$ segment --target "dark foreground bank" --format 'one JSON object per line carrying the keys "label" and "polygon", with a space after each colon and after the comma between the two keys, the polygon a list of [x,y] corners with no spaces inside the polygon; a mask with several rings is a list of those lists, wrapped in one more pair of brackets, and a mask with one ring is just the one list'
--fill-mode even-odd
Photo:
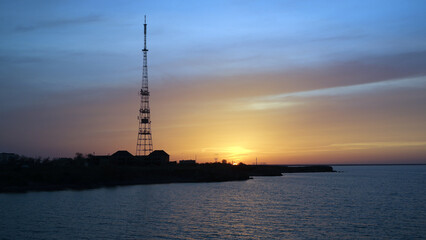
{"label": "dark foreground bank", "polygon": [[30,166],[26,165],[14,166],[13,165],[1,166],[0,173],[0,192],[52,191],[56,190],[73,189],[77,190],[104,187],[110,187],[124,185],[171,183],[196,182],[212,182],[246,180],[252,176],[280,176],[284,173],[311,172],[332,172],[333,168],[329,166],[304,166],[300,167],[280,166],[272,166],[262,165],[256,166],[243,164],[236,166],[218,163],[186,165],[120,165],[88,166],[76,164],[49,164],[37,164]]}

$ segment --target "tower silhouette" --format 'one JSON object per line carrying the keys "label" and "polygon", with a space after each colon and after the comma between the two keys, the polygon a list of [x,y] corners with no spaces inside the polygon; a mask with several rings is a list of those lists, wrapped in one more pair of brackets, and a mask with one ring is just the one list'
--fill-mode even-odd
{"label": "tower silhouette", "polygon": [[136,150],[136,156],[147,156],[152,152],[153,148],[151,130],[150,110],[149,103],[148,77],[147,56],[148,50],[146,46],[147,27],[146,20],[146,16],[145,14],[144,25],[144,48],[142,49],[143,55],[143,63],[142,86],[140,92],[141,100],[138,118],[139,125],[138,130],[138,134]]}

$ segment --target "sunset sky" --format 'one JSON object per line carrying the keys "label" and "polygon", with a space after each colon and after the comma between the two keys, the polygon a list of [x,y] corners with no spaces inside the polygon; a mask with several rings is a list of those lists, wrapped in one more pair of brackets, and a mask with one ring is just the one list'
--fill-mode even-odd
{"label": "sunset sky", "polygon": [[148,62],[152,128],[154,149],[164,149],[175,160],[197,158],[197,162],[211,162],[217,159],[251,164],[255,162],[273,164],[426,163],[426,1],[391,1],[274,1],[270,0],[204,1],[14,1],[1,0],[0,8],[0,152],[11,152],[33,157],[72,157],[76,152],[102,154],[110,154],[123,149],[135,154],[138,124],[137,120],[142,71],[143,17],[147,14],[148,32]]}

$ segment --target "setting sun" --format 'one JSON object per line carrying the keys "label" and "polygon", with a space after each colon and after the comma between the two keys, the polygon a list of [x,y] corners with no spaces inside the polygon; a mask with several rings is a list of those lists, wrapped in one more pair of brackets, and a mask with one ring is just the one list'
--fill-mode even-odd
{"label": "setting sun", "polygon": [[254,151],[240,146],[234,146],[228,147],[222,146],[224,147],[210,148],[204,148],[202,151],[202,155],[207,157],[208,155],[214,156],[219,160],[224,159],[235,162],[238,161],[242,161],[247,160],[249,154],[253,152]]}

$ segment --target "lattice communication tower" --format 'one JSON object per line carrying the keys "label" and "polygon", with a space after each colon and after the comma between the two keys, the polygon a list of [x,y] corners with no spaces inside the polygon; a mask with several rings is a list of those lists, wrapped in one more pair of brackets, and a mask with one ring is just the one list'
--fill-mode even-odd
{"label": "lattice communication tower", "polygon": [[150,110],[149,103],[149,98],[150,94],[148,88],[148,75],[147,58],[147,54],[148,50],[146,46],[147,26],[146,21],[146,17],[145,15],[144,28],[144,49],[142,49],[143,55],[143,63],[142,86],[140,92],[141,100],[138,119],[139,124],[138,133],[136,152],[136,156],[146,156],[150,154],[153,150],[151,130]]}

